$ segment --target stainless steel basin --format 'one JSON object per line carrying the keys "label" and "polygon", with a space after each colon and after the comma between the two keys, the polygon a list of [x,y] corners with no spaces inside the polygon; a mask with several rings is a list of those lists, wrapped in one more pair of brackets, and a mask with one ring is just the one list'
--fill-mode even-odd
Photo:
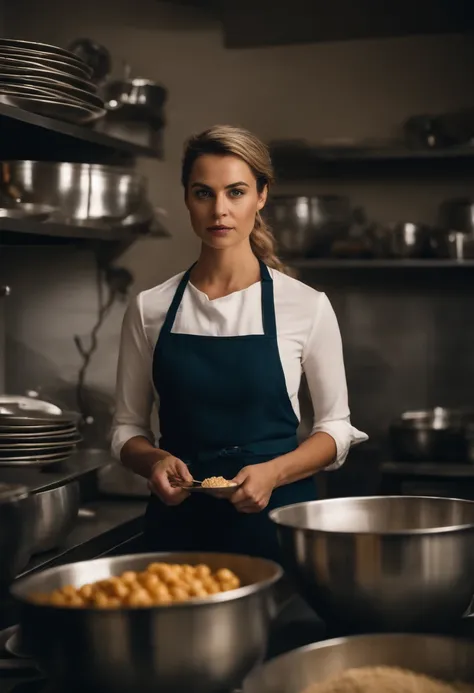
{"label": "stainless steel basin", "polygon": [[[42,668],[58,685],[59,689],[100,692],[181,693],[188,691],[195,693],[218,693],[235,688],[264,656],[268,629],[275,605],[272,588],[282,575],[281,567],[267,560],[236,555],[187,553],[167,553],[113,557],[73,564],[51,569],[15,582],[11,594],[22,603],[22,641],[26,650],[38,657]],[[195,564],[204,563],[215,569],[226,566],[240,576],[244,586],[237,590],[216,595],[207,599],[150,608],[125,608],[118,610],[70,609],[35,605],[27,601],[27,595],[36,592],[46,592],[68,584],[77,586],[121,573],[127,569],[142,570],[152,561]]]}
{"label": "stainless steel basin", "polygon": [[323,619],[340,633],[392,631],[428,631],[447,627],[467,610],[474,592],[474,503],[457,499],[395,496],[390,497],[342,498],[291,505],[272,511],[269,516],[276,523],[285,565],[303,595]]}
{"label": "stainless steel basin", "polygon": [[25,567],[31,555],[30,548],[29,530],[31,526],[32,517],[30,500],[25,486],[0,484],[0,597],[5,594],[11,582],[21,569]]}
{"label": "stainless steel basin", "polygon": [[303,693],[310,685],[354,667],[377,666],[391,666],[404,668],[442,680],[468,683],[474,683],[474,643],[450,638],[422,635],[389,634],[385,635],[364,635],[326,641],[298,649],[274,659],[250,675],[243,685],[243,693]]}
{"label": "stainless steel basin", "polygon": [[33,507],[34,519],[30,529],[30,536],[32,544],[32,554],[42,553],[58,547],[72,530],[77,519],[80,503],[80,484],[76,481],[47,490],[35,493],[29,497]]}
{"label": "stainless steel basin", "polygon": [[35,202],[50,205],[58,209],[55,217],[76,223],[86,223],[95,220],[106,220],[118,222],[140,211],[147,202],[145,180],[131,169],[103,165],[63,162],[11,161],[3,163],[3,175],[5,191],[18,202]]}

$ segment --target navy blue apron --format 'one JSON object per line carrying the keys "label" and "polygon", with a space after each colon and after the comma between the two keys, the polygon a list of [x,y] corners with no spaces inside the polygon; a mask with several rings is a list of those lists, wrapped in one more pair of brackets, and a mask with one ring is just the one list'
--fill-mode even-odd
{"label": "navy blue apron", "polygon": [[[289,398],[278,348],[272,279],[266,266],[261,262],[261,300],[264,334],[227,337],[207,336],[173,333],[172,328],[190,277],[192,267],[183,275],[165,319],[153,356],[153,381],[159,397],[160,447],[186,462],[194,478],[201,480],[207,477],[217,475],[232,479],[242,467],[267,461],[296,449],[298,421]],[[268,507],[263,512],[250,514],[239,513],[229,501],[202,494],[193,494],[178,506],[167,506],[153,495],[147,510],[145,536],[148,550],[157,551],[218,551],[266,557],[280,560],[275,528],[268,517],[269,510],[288,504],[316,499],[316,488],[313,478],[275,488]]]}

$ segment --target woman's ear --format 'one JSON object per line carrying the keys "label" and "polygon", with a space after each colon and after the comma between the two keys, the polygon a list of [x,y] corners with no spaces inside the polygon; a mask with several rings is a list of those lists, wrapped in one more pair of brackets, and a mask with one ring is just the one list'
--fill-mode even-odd
{"label": "woman's ear", "polygon": [[266,184],[259,194],[259,196],[257,206],[257,210],[260,211],[265,205],[267,200],[268,192],[268,187]]}

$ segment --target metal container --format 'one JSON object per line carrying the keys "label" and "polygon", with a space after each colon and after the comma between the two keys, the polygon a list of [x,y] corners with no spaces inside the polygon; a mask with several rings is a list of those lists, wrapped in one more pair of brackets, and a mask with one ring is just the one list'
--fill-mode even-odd
{"label": "metal container", "polygon": [[29,500],[27,488],[20,485],[0,484],[0,596],[4,594],[12,581],[21,569],[25,567],[30,557],[30,548],[31,544],[29,535],[32,519],[32,509]]}
{"label": "metal container", "polygon": [[106,107],[110,111],[114,111],[120,109],[127,113],[128,118],[141,117],[146,114],[151,118],[161,117],[163,108],[167,95],[166,89],[160,85],[150,80],[141,78],[131,78],[129,79],[119,80],[110,82],[105,85],[102,92]]}
{"label": "metal container", "polygon": [[457,198],[444,201],[439,208],[439,213],[440,223],[443,228],[457,231],[461,231],[470,233],[474,233],[474,200],[469,198]]}
{"label": "metal container", "polygon": [[293,577],[302,594],[325,621],[334,626],[337,633],[417,631],[428,632],[438,628],[447,629],[452,622],[457,622],[468,608],[474,592],[474,502],[446,498],[405,496],[331,499],[298,504],[273,510],[269,515],[277,528],[285,566]]}
{"label": "metal container", "polygon": [[328,255],[334,242],[346,236],[352,221],[350,203],[348,198],[330,195],[319,195],[317,196],[275,196],[270,198],[263,213],[270,223],[282,255],[291,256],[309,256]]}
{"label": "metal container", "polygon": [[433,248],[437,257],[446,258],[460,261],[465,260],[474,259],[474,232],[458,231],[448,231],[440,231],[433,237]]}
{"label": "metal container", "polygon": [[351,668],[383,666],[403,668],[444,681],[470,683],[474,683],[474,643],[452,638],[423,635],[390,634],[388,635],[368,635],[330,640],[299,648],[270,661],[250,675],[244,683],[243,693],[302,693],[310,686]]}
{"label": "metal container", "polygon": [[[23,647],[39,659],[42,670],[60,686],[89,691],[159,693],[217,693],[235,688],[264,656],[268,631],[275,604],[272,588],[282,575],[281,567],[272,562],[262,559],[236,555],[188,553],[166,553],[123,556],[73,564],[47,570],[16,582],[11,589],[13,596],[22,603],[21,625]],[[126,570],[142,570],[153,561],[195,564],[204,563],[215,569],[226,567],[234,571],[241,579],[244,586],[239,589],[200,600],[149,608],[123,608],[118,610],[72,609],[36,605],[27,601],[28,595],[37,592],[46,592],[70,584],[77,586],[122,573]]]}
{"label": "metal container", "polygon": [[29,497],[33,507],[34,519],[30,529],[30,539],[32,543],[32,555],[40,553],[59,547],[72,530],[76,522],[80,504],[80,488],[79,483],[75,481],[47,490],[34,493]]}
{"label": "metal container", "polygon": [[393,457],[396,461],[407,462],[469,462],[469,449],[467,431],[469,424],[474,422],[474,412],[467,410],[459,410],[437,407],[432,410],[426,410],[406,412],[398,419],[392,423],[389,430],[390,442]]}
{"label": "metal container", "polygon": [[96,219],[118,222],[137,212],[146,201],[146,188],[144,179],[132,170],[111,166],[62,162],[11,161],[2,163],[4,193],[7,189],[11,197],[21,202],[35,202],[50,205],[59,209],[58,215],[75,223],[86,222]]}
{"label": "metal container", "polygon": [[402,259],[419,258],[427,257],[432,254],[431,247],[431,229],[424,225],[411,222],[396,222],[385,225],[376,225],[367,229],[366,233],[371,250],[376,257],[390,257]]}

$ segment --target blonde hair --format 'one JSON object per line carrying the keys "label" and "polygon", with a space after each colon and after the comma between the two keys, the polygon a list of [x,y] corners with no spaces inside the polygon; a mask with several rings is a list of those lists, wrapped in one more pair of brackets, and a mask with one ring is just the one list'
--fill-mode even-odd
{"label": "blonde hair", "polygon": [[[257,190],[260,194],[265,188],[269,189],[274,180],[273,168],[268,148],[261,140],[247,130],[229,125],[217,125],[199,134],[190,137],[186,143],[183,157],[181,181],[186,191],[192,168],[196,160],[202,155],[211,154],[236,156],[244,161],[251,169],[256,179]],[[250,244],[255,256],[271,268],[284,272],[287,270],[276,253],[276,242],[271,229],[257,211],[254,227],[250,235]]]}

